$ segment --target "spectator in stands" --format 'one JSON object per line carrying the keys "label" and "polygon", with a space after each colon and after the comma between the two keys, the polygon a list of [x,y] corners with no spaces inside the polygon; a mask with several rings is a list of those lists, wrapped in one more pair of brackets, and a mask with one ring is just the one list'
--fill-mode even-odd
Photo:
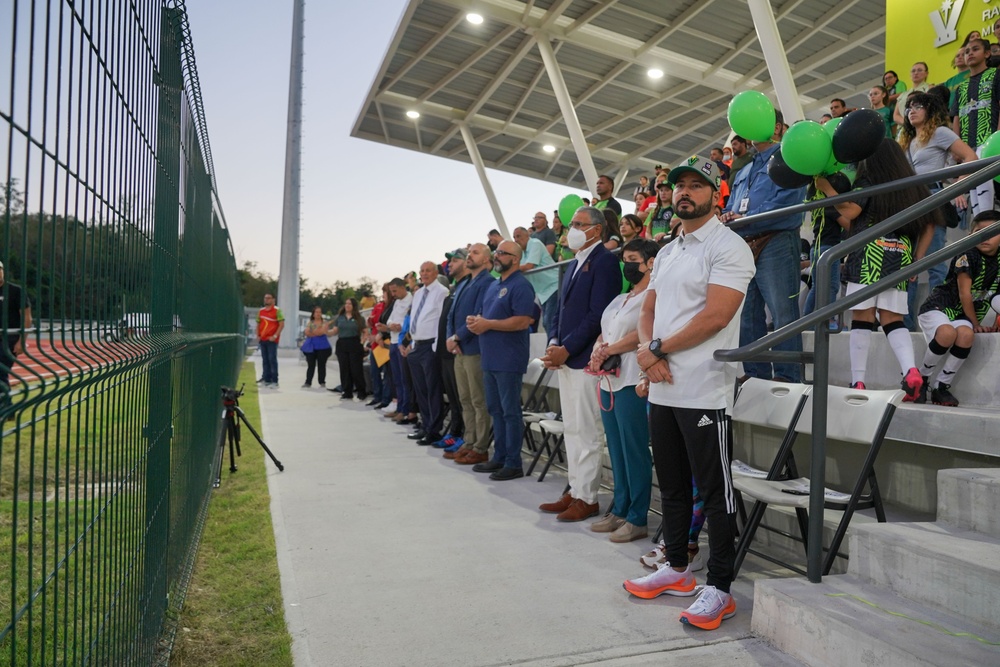
{"label": "spectator in stands", "polygon": [[637,215],[627,214],[621,218],[619,227],[622,239],[623,245],[627,245],[631,241],[642,237],[643,227],[643,222]]}
{"label": "spectator in stands", "polygon": [[851,111],[856,110],[853,108],[848,108],[845,101],[840,98],[833,98],[830,103],[830,113],[835,118],[841,118]]}
{"label": "spectator in stands", "polygon": [[733,158],[730,173],[727,182],[731,193],[736,174],[742,169],[752,162],[753,156],[756,151],[750,143],[745,139],[737,134],[731,140],[733,152]]}
{"label": "spectator in stands", "polygon": [[[950,129],[948,113],[940,97],[927,93],[917,92],[908,96],[905,121],[900,132],[899,141],[915,173],[922,174],[937,170],[953,162],[962,163],[977,159],[975,152]],[[950,216],[957,225],[959,212],[968,207],[964,194],[942,209],[942,223]],[[944,281],[948,266],[944,261],[928,270],[928,286],[932,290]],[[933,226],[933,235],[926,253],[932,253],[944,247],[946,240],[946,226]],[[916,315],[916,303],[917,281],[911,281],[908,287],[909,299],[908,305],[909,315],[908,328],[915,330],[911,321]],[[932,194],[941,188],[942,184],[935,184],[930,187]]]}
{"label": "spectator in stands", "polygon": [[495,251],[499,244],[503,239],[498,230],[492,228],[488,233],[488,240],[487,244],[491,251]]}
{"label": "spectator in stands", "polygon": [[[542,313],[542,322],[546,332],[552,332],[554,325],[554,320],[558,312],[558,291],[559,272],[556,268],[532,273],[526,277],[532,287]],[[523,272],[537,268],[551,265],[555,262],[538,239],[528,235],[528,231],[521,227],[514,229],[514,240],[521,249],[523,254],[519,261],[519,270]]]}
{"label": "spectator in stands", "polygon": [[567,234],[568,230],[563,224],[558,214],[558,211],[554,211],[554,215],[552,227],[557,240],[556,244],[556,248],[553,253],[553,259],[557,262],[572,259],[574,254],[567,244]]}
{"label": "spectator in stands", "polygon": [[411,398],[404,373],[404,360],[400,347],[402,326],[408,315],[412,304],[412,296],[406,287],[404,280],[400,278],[395,278],[389,283],[394,302],[390,315],[387,319],[386,326],[390,336],[390,352],[391,374],[396,396],[396,410],[385,413],[387,417],[395,419],[398,415],[407,420],[411,407]]}
{"label": "spectator in stands", "polygon": [[[0,410],[10,408],[12,404],[9,380],[9,374],[14,365],[16,357],[25,351],[28,338],[21,332],[32,328],[31,304],[26,292],[21,286],[5,280],[4,264],[0,261],[0,291],[6,283],[7,292],[5,302],[6,318],[4,334],[7,343],[0,347]],[[277,365],[274,361],[274,383],[277,384]],[[261,329],[259,315],[258,317],[258,333]],[[12,412],[7,418],[13,419]],[[273,307],[273,296],[270,301]],[[265,305],[268,299],[266,294]]]}
{"label": "spectator in stands", "polygon": [[262,360],[262,377],[258,380],[258,384],[263,383],[264,387],[278,388],[279,382],[278,376],[277,349],[281,334],[285,325],[285,319],[281,309],[276,306],[273,294],[264,294],[264,307],[259,310],[257,318],[257,332]]}
{"label": "spectator in stands", "polygon": [[660,486],[667,563],[652,574],[625,582],[624,588],[638,597],[651,598],[664,593],[683,596],[695,595],[697,585],[688,560],[688,537],[692,514],[692,478],[697,479],[710,527],[707,581],[696,602],[681,614],[680,621],[704,629],[714,629],[737,611],[730,590],[735,562],[736,508],[729,470],[732,450],[732,427],[726,409],[731,397],[735,372],[733,365],[713,360],[714,350],[736,347],[740,329],[738,314],[755,269],[751,249],[713,214],[721,175],[714,162],[695,155],[692,159],[669,172],[674,186],[674,205],[683,229],[677,241],[664,247],[657,256],[640,313],[638,363],[649,382],[651,446]]}
{"label": "spectator in stands", "polygon": [[819,124],[824,125],[828,122],[833,118],[831,114],[827,113],[825,113],[820,117]]}
{"label": "spectator in stands", "polygon": [[549,344],[542,359],[546,367],[558,373],[560,400],[565,428],[564,439],[567,456],[570,491],[556,502],[543,504],[538,508],[544,512],[558,513],[557,519],[561,521],[581,521],[598,513],[597,494],[600,482],[602,439],[602,429],[596,400],[597,378],[586,374],[584,369],[589,361],[592,348],[600,332],[600,318],[608,304],[621,292],[622,275],[617,258],[605,248],[602,242],[605,218],[602,211],[594,207],[581,207],[574,215],[568,237],[569,246],[578,252],[566,268],[560,292],[560,311],[552,331],[548,334]]}
{"label": "spectator in stands", "polygon": [[489,479],[501,481],[523,477],[521,454],[523,419],[521,407],[521,388],[523,376],[527,369],[529,354],[529,329],[533,320],[535,296],[531,285],[518,269],[522,250],[516,242],[504,241],[498,249],[494,261],[494,268],[500,275],[499,280],[488,285],[483,300],[482,314],[469,316],[466,323],[470,332],[480,336],[484,381],[487,406],[492,419],[494,435],[494,455],[491,460],[472,466],[475,472],[491,473]]}
{"label": "spectator in stands", "polygon": [[367,291],[362,294],[359,304],[360,308],[362,311],[370,309],[374,307],[376,302],[374,297],[371,293]]}
{"label": "spectator in stands", "polygon": [[[952,260],[946,281],[934,289],[920,309],[919,323],[928,345],[919,371],[923,381],[916,402],[925,404],[931,376],[939,363],[947,355],[941,371],[937,377],[937,386],[931,390],[931,400],[934,404],[954,407],[960,404],[950,391],[955,375],[968,357],[974,340],[974,334],[993,330],[982,327],[981,323],[991,308],[989,298],[999,290],[997,253],[1000,246],[1000,235],[985,240],[974,248]],[[991,210],[978,214],[973,222],[972,232],[981,230],[1000,220],[1000,213]]]}
{"label": "spectator in stands", "polygon": [[640,176],[638,186],[634,189],[633,195],[636,196],[641,194],[645,197],[651,193],[652,189],[647,176],[643,175],[644,176]]}
{"label": "spectator in stands", "polygon": [[893,121],[898,127],[902,127],[905,121],[904,111],[906,107],[906,101],[909,95],[915,92],[924,92],[930,89],[930,85],[927,80],[928,74],[928,67],[926,63],[922,62],[917,62],[911,68],[910,74],[912,84],[910,89],[900,94],[897,99],[893,112]]}
{"label": "spectator in stands", "polygon": [[657,201],[649,210],[645,223],[645,237],[658,242],[664,242],[670,234],[673,225],[674,211],[672,205],[672,187],[667,181],[657,182]]}
{"label": "spectator in stands", "polygon": [[390,335],[386,323],[391,312],[394,299],[391,293],[389,283],[385,283],[382,287],[382,300],[375,305],[368,321],[369,330],[372,334],[369,345],[370,350],[369,357],[370,372],[372,380],[373,398],[368,404],[376,410],[381,410],[389,407],[392,401],[393,387],[391,372],[391,365],[388,361],[388,357],[383,358],[381,365],[376,357],[376,349],[384,349],[387,355],[389,350],[389,339]]}
{"label": "spectator in stands", "polygon": [[874,86],[868,91],[868,96],[873,110],[877,111],[882,118],[885,125],[885,135],[888,139],[893,137],[892,107],[886,106],[887,95],[887,91],[885,87],[881,86]]}
{"label": "spectator in stands", "polygon": [[[813,268],[821,255],[842,241],[844,231],[849,229],[854,216],[860,212],[859,208],[850,202],[834,205],[812,210],[812,226],[814,241],[811,251],[810,263]],[[807,200],[814,201],[849,192],[852,186],[848,177],[840,172],[824,176],[815,177],[807,192]],[[836,300],[841,284],[840,278],[841,262],[837,261],[831,266],[830,287],[827,304],[832,303]],[[811,313],[815,308],[816,290],[815,274],[802,311],[804,315]]]}
{"label": "spectator in stands", "polygon": [[557,239],[555,233],[549,228],[547,219],[544,213],[539,211],[534,216],[532,226],[531,237],[540,240],[547,252],[550,256],[555,250]]}
{"label": "spectator in stands", "polygon": [[996,77],[997,69],[986,67],[986,58],[989,51],[988,43],[980,39],[973,39],[965,49],[965,61],[970,75],[966,81],[958,85],[952,98],[951,113],[953,120],[953,130],[969,147],[976,149],[997,129],[998,113],[1000,113],[1000,77]]}
{"label": "spectator in stands", "polygon": [[593,201],[593,207],[604,210],[603,209],[607,208],[613,211],[619,219],[622,214],[622,208],[620,203],[613,197],[614,189],[614,181],[610,176],[604,175],[600,175],[597,180],[596,187],[596,195]]}
{"label": "spectator in stands", "polygon": [[634,200],[635,208],[634,213],[640,216],[645,209],[645,203],[649,197],[644,193],[636,193],[634,196]]}
{"label": "spectator in stands", "polygon": [[306,378],[302,388],[311,388],[314,373],[316,373],[319,386],[325,389],[326,369],[326,363],[332,353],[332,348],[328,339],[328,324],[324,320],[321,306],[314,306],[304,331],[305,338],[302,345],[303,353],[307,362]]}
{"label": "spectator in stands", "polygon": [[730,146],[723,146],[723,162],[727,167],[731,168],[733,156],[732,150]]}
{"label": "spectator in stands", "polygon": [[[756,275],[750,283],[742,313],[740,345],[745,345],[763,337],[767,331],[764,308],[769,309],[775,330],[798,319],[799,312],[797,296],[800,290],[799,263],[801,214],[793,214],[740,227],[736,231],[750,246],[756,261]],[[767,162],[780,147],[778,143],[783,135],[783,119],[780,112],[776,112],[775,132],[769,141],[755,143],[756,153],[751,162],[735,178],[731,197],[721,218],[726,225],[743,217],[803,203],[807,188],[783,188],[774,183],[767,174]],[[766,379],[776,378],[794,382],[800,381],[800,365],[788,363],[774,364],[773,374],[771,364],[746,362],[743,366],[748,376]],[[783,351],[801,351],[801,336],[796,336],[774,348]]]}
{"label": "spectator in stands", "polygon": [[[448,425],[447,434],[439,441],[432,444],[436,447],[445,448],[463,444],[465,430],[464,413],[458,390],[454,356],[446,345],[448,321],[455,294],[459,284],[470,278],[466,262],[468,253],[464,246],[446,254],[448,275],[451,281],[448,287],[449,292],[442,305],[438,328],[437,342],[435,351],[441,371],[442,387],[448,403]],[[439,275],[439,281],[443,278]]]}
{"label": "spectator in stands", "polygon": [[610,533],[611,542],[628,542],[646,537],[651,485],[651,464],[646,399],[636,394],[635,388],[639,381],[639,366],[636,358],[639,312],[659,245],[652,240],[636,239],[623,246],[624,277],[632,284],[630,291],[615,298],[604,311],[601,320],[601,333],[595,343],[588,367],[590,373],[599,374],[611,359],[616,368],[603,377],[599,383],[601,416],[607,441],[614,482],[614,501],[607,515],[589,526],[593,532]]}
{"label": "spectator in stands", "polygon": [[[876,314],[904,376],[901,386],[906,393],[903,401],[914,401],[922,384],[920,372],[915,366],[913,344],[902,319],[908,312],[906,289],[906,280],[853,307],[850,340],[852,387],[863,389],[871,334],[875,330]],[[872,242],[863,248],[850,254],[846,260],[847,296],[909,265],[913,260],[922,258],[931,238],[932,226],[940,219],[940,212],[935,210]],[[854,204],[859,208],[850,228],[852,235],[881,222],[929,196],[927,186],[911,186],[904,189],[865,198],[862,193]],[[875,153],[859,163],[855,187],[861,189],[911,176],[913,172],[899,144],[889,139],[884,139]]]}
{"label": "spectator in stands", "polygon": [[342,391],[341,400],[351,400],[356,390],[359,400],[364,401],[367,397],[367,389],[363,369],[364,349],[363,342],[367,334],[367,327],[356,300],[352,297],[346,300],[338,312],[330,328],[330,335],[338,336],[336,347],[336,354],[339,365]]}
{"label": "spectator in stands", "polygon": [[614,251],[621,247],[622,243],[621,239],[620,228],[618,222],[619,216],[610,209],[603,209],[603,213],[605,218],[605,222],[603,239],[605,247],[609,250]]}
{"label": "spectator in stands", "polygon": [[420,268],[421,287],[413,294],[412,310],[409,333],[414,344],[408,356],[422,428],[407,436],[421,445],[429,445],[442,439],[443,413],[443,401],[440,362],[435,353],[438,333],[438,325],[444,301],[449,291],[438,282],[436,265],[429,261],[423,263]]}
{"label": "spectator in stands", "polygon": [[953,60],[953,68],[957,73],[945,81],[944,84],[953,94],[960,84],[968,80],[969,73],[965,58],[965,46],[959,48]]}
{"label": "spectator in stands", "polygon": [[899,96],[907,90],[906,86],[899,78],[896,72],[892,70],[887,70],[883,76],[883,86],[887,92],[887,97],[885,103],[888,108],[893,108]]}
{"label": "spectator in stands", "polygon": [[482,314],[485,293],[494,280],[490,272],[493,259],[488,247],[483,244],[473,244],[469,249],[466,264],[469,274],[469,278],[457,286],[452,307],[449,313],[446,347],[455,357],[455,367],[459,396],[462,406],[465,425],[465,442],[457,447],[451,446],[445,449],[444,458],[453,458],[457,464],[472,465],[489,461],[490,425],[484,386],[480,340],[479,336],[469,330],[467,324],[468,317]]}

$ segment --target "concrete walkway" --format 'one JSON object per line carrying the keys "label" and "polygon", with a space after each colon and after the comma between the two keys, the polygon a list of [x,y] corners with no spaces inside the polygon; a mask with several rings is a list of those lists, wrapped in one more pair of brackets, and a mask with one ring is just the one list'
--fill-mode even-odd
{"label": "concrete walkway", "polygon": [[[739,613],[712,633],[679,624],[677,614],[695,599],[664,596],[648,602],[627,595],[621,581],[645,573],[637,558],[651,547],[647,539],[619,546],[588,530],[588,522],[564,525],[537,511],[538,504],[559,498],[566,480],[552,472],[541,485],[534,477],[499,483],[443,459],[438,449],[418,446],[404,437],[411,430],[392,424],[359,402],[339,400],[339,394],[301,387],[306,367],[293,357],[279,359],[281,388],[260,390],[263,436],[285,466],[284,473],[267,463],[283,596],[296,666],[591,665],[799,665],[750,635],[753,578],[761,576],[762,566],[749,558],[733,591]],[[337,385],[334,363],[328,386]]]}

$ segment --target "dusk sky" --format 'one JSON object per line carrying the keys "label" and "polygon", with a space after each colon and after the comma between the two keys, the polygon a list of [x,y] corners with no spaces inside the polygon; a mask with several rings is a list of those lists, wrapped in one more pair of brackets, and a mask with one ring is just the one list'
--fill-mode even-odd
{"label": "dusk sky", "polygon": [[[300,272],[314,287],[371,276],[381,282],[415,269],[425,260],[444,261],[444,252],[471,242],[485,242],[487,230],[497,226],[472,165],[349,137],[350,131],[383,58],[406,2],[400,0],[377,2],[306,2]],[[220,196],[239,265],[248,260],[277,277],[279,264],[292,11],[292,0],[250,3],[225,0],[187,3]],[[497,171],[487,170],[509,228],[528,224],[536,210],[552,211],[564,195],[579,191]]]}

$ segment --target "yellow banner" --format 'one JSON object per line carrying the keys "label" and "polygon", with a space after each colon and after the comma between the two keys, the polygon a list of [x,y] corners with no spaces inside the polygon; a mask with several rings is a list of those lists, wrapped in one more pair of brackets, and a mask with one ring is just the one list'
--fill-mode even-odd
{"label": "yellow banner", "polygon": [[928,81],[933,84],[941,84],[958,72],[952,66],[953,58],[968,34],[978,30],[983,38],[995,42],[999,39],[992,35],[992,25],[1000,16],[1000,0],[886,0],[886,69],[895,71],[908,88],[912,85],[909,76],[911,66],[918,61],[927,63],[929,70]]}

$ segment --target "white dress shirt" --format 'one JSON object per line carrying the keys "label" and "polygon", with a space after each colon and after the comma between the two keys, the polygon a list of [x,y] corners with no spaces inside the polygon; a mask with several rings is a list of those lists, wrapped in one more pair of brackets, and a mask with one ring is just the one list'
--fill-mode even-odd
{"label": "white dress shirt", "polygon": [[[387,320],[387,325],[397,324],[401,326],[410,310],[413,298],[412,295],[408,294],[405,297],[394,302],[392,310]],[[401,332],[390,329],[390,344],[398,344]]]}
{"label": "white dress shirt", "polygon": [[435,279],[430,285],[422,287],[414,293],[411,307],[410,336],[415,342],[428,340],[436,342],[443,304],[450,291]]}

